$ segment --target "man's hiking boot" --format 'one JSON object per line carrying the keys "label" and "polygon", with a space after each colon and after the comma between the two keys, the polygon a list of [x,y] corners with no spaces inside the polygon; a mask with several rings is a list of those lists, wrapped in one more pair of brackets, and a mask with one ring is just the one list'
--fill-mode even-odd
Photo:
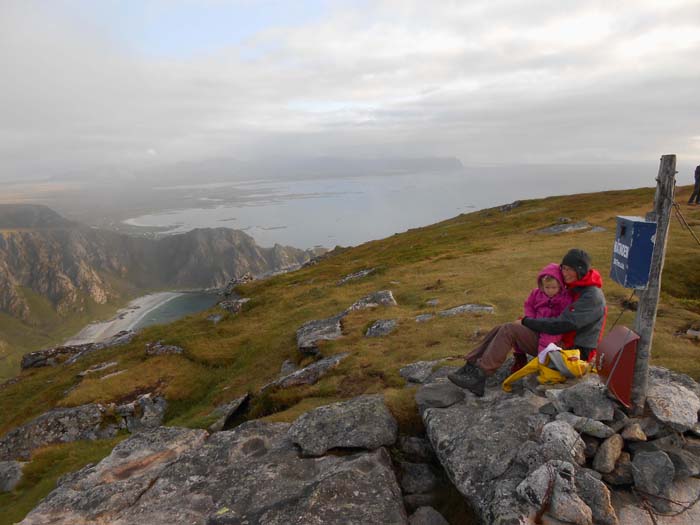
{"label": "man's hiking boot", "polygon": [[469,390],[478,397],[482,397],[484,395],[486,376],[482,370],[477,366],[467,362],[463,367],[452,373],[448,374],[448,379],[453,383],[458,386]]}
{"label": "man's hiking boot", "polygon": [[527,357],[524,353],[514,352],[514,360],[512,365],[510,369],[510,373],[511,375],[517,372],[527,364]]}

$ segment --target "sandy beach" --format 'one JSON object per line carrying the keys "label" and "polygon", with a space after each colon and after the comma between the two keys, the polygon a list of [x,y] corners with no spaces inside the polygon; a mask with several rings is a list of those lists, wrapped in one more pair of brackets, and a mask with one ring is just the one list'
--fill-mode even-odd
{"label": "sandy beach", "polygon": [[182,295],[180,292],[159,292],[137,298],[132,301],[124,308],[119,310],[114,318],[104,321],[92,323],[85,327],[76,335],[63,344],[70,345],[98,342],[106,339],[121,331],[131,329],[136,326],[139,322],[151,312],[166,303]]}

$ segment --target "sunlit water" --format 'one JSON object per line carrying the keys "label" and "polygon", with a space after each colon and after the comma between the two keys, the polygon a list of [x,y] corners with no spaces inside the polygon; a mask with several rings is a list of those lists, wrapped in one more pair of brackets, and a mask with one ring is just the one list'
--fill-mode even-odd
{"label": "sunlit water", "polygon": [[[463,213],[510,202],[519,199],[655,185],[656,166],[650,162],[648,166],[587,166],[555,167],[528,166],[471,168],[449,173],[431,173],[297,180],[255,181],[207,184],[162,188],[161,191],[190,192],[193,196],[191,208],[141,216],[124,221],[134,226],[169,227],[168,233],[184,232],[196,228],[226,227],[244,230],[263,246],[270,246],[276,243],[304,248],[316,246],[355,245],[447,219]],[[231,194],[239,194],[239,199],[231,199]]]}

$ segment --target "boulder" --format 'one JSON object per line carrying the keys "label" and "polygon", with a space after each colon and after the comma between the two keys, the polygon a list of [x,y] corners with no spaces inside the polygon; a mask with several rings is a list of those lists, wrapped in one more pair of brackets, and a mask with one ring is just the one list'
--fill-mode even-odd
{"label": "boulder", "polygon": [[548,460],[558,460],[575,463],[581,465],[585,463],[585,444],[579,435],[571,425],[564,421],[553,421],[544,425],[540,438],[542,454]]}
{"label": "boulder", "polygon": [[397,323],[397,319],[389,319],[387,320],[378,320],[373,323],[367,330],[365,336],[368,337],[380,337],[388,335],[396,329]]}
{"label": "boulder", "polygon": [[[644,496],[649,498],[650,502],[656,509],[666,512],[672,510],[668,501],[675,474],[675,468],[669,456],[665,452],[659,451],[654,452],[642,452],[635,454],[632,463],[632,472],[635,486],[637,490],[641,491]],[[654,496],[660,496],[656,499]]]}
{"label": "boulder", "polygon": [[435,315],[433,314],[421,314],[415,317],[415,321],[418,323],[423,323],[429,321],[435,317]]}
{"label": "boulder", "polygon": [[675,472],[674,477],[675,480],[680,480],[700,475],[700,458],[694,454],[686,450],[674,448],[669,449],[664,451],[669,457],[673,463]]}
{"label": "boulder", "polygon": [[347,308],[344,313],[348,313],[354,311],[364,310],[370,308],[375,308],[381,306],[398,306],[391,290],[382,290],[366,296],[357,301]]}
{"label": "boulder", "polygon": [[411,436],[400,436],[398,440],[398,449],[401,451],[402,455],[410,461],[419,462],[431,462],[435,460],[435,455],[429,441],[422,438]]}
{"label": "boulder", "polygon": [[445,310],[439,312],[438,315],[442,317],[452,317],[464,313],[493,313],[495,309],[493,306],[482,304],[465,304],[458,306]]}
{"label": "boulder", "polygon": [[438,480],[436,476],[429,465],[424,463],[399,462],[400,475],[399,480],[401,488],[404,494],[428,493],[436,489],[438,485]]}
{"label": "boulder", "polygon": [[602,443],[598,449],[593,461],[593,467],[595,470],[604,474],[611,473],[614,469],[618,459],[622,451],[624,444],[623,438],[618,434],[613,434]]}
{"label": "boulder", "polygon": [[28,460],[33,450],[47,445],[82,440],[94,440],[113,436],[116,432],[115,428],[102,428],[102,423],[106,408],[98,404],[88,404],[71,408],[55,408],[5,434],[0,441],[0,461],[19,459]]}
{"label": "boulder", "polygon": [[562,223],[554,225],[534,231],[535,234],[552,234],[567,233],[588,230],[592,228],[591,224],[585,221],[581,221],[577,222],[570,222]]}
{"label": "boulder", "polygon": [[346,358],[351,354],[346,352],[324,358],[301,369],[297,370],[266,385],[261,390],[261,394],[271,388],[287,388],[295,386],[314,384],[322,377],[335,368]]}
{"label": "boulder", "polygon": [[581,499],[592,511],[592,520],[595,525],[618,525],[619,521],[611,502],[611,497],[610,492],[605,484],[587,472],[582,469],[576,472],[575,479],[576,487],[578,495]]}
{"label": "boulder", "polygon": [[340,279],[336,284],[340,286],[349,282],[361,279],[374,273],[378,269],[375,267],[371,268],[365,269],[347,275]]}
{"label": "boulder", "polygon": [[101,363],[94,365],[79,373],[77,375],[82,378],[95,373],[101,372],[108,369],[118,365],[118,362],[115,361],[111,362],[107,362]]}
{"label": "boulder", "polygon": [[328,456],[321,459],[299,457],[298,452],[287,437],[289,424],[251,421],[229,431],[217,432],[208,438],[205,431],[163,427],[139,434],[119,444],[111,454],[96,466],[86,468],[67,478],[27,516],[21,525],[93,523],[147,523],[151,525],[170,525],[182,523],[229,525],[236,523],[264,523],[270,525],[325,523],[368,523],[407,524],[407,519],[389,457],[384,449],[341,456]]}
{"label": "boulder", "polygon": [[464,400],[466,396],[463,390],[451,383],[436,383],[423,386],[417,391],[415,399],[421,413],[428,408],[444,408],[449,407]]}
{"label": "boulder", "polygon": [[135,332],[131,331],[122,331],[101,342],[93,343],[60,346],[31,352],[23,355],[21,362],[21,369],[36,368],[50,366],[55,366],[62,363],[69,365],[81,358],[96,351],[111,347],[124,345],[130,343],[135,336]]}
{"label": "boulder", "polygon": [[150,356],[173,355],[182,354],[184,351],[184,349],[178,346],[174,345],[169,345],[165,344],[161,341],[154,342],[150,342],[146,344],[146,355]]}
{"label": "boulder", "polygon": [[513,396],[497,391],[493,397],[485,398],[467,397],[462,401],[445,408],[427,408],[421,412],[426,431],[435,452],[446,473],[459,492],[465,497],[484,523],[519,523],[529,512],[528,506],[515,497],[515,489],[527,473],[527,468],[515,460],[521,448],[526,441],[535,439],[540,433],[548,417],[538,413],[539,407],[546,403],[545,399],[526,391],[522,397]]}
{"label": "boulder", "polygon": [[211,432],[217,432],[223,430],[226,426],[226,424],[234,418],[243,410],[244,410],[250,399],[249,393],[239,397],[230,402],[217,406],[211,414],[219,417],[208,429]]}
{"label": "boulder", "polygon": [[532,473],[518,485],[516,490],[519,497],[537,510],[547,505],[546,513],[554,518],[565,522],[580,525],[592,525],[592,511],[578,495],[575,482],[575,466],[565,461],[550,460]]}
{"label": "boulder", "polygon": [[592,378],[586,381],[580,382],[572,386],[561,391],[559,401],[575,414],[579,416],[588,418],[599,421],[612,421],[614,417],[614,411],[615,407],[613,401],[607,397],[604,387]]}
{"label": "boulder", "polygon": [[663,367],[655,366],[649,366],[649,384],[677,384],[691,390],[700,399],[700,384],[688,375],[673,371]]}
{"label": "boulder", "polygon": [[9,492],[13,490],[18,485],[22,478],[22,463],[15,461],[0,461],[0,493]]}
{"label": "boulder", "polygon": [[610,427],[599,421],[584,417],[577,416],[569,412],[563,412],[556,415],[556,420],[566,421],[568,423],[576,430],[580,433],[604,439],[611,436],[615,433]]}
{"label": "boulder", "polygon": [[245,284],[254,280],[256,278],[249,272],[245,272],[242,276],[233,278],[228,281],[225,285],[219,292],[220,295],[227,296],[233,295],[235,287],[239,285]]}
{"label": "boulder", "polygon": [[296,331],[297,348],[305,355],[318,355],[319,351],[318,346],[318,342],[322,340],[334,340],[342,337],[342,333],[341,320],[345,314],[341,314],[330,318],[310,321],[306,323]]}
{"label": "boulder", "polygon": [[677,383],[662,384],[658,383],[650,383],[647,394],[647,404],[656,418],[664,424],[679,432],[684,432],[693,428],[698,423],[698,410],[700,410],[700,400],[697,395],[687,388]]}
{"label": "boulder", "polygon": [[450,525],[441,514],[433,508],[429,506],[424,506],[418,508],[409,518],[409,525]]}
{"label": "boulder", "polygon": [[232,314],[237,314],[241,312],[245,304],[249,302],[251,298],[238,298],[234,299],[230,299],[219,302],[218,306]]}
{"label": "boulder", "polygon": [[167,402],[162,396],[154,396],[150,393],[139,396],[135,401],[117,406],[115,409],[116,414],[122,417],[124,422],[122,427],[133,433],[146,429],[158,427],[162,423],[167,406]]}
{"label": "boulder", "polygon": [[626,441],[631,441],[635,442],[646,441],[647,437],[641,427],[640,423],[636,422],[631,422],[626,426],[621,434],[623,439]]}
{"label": "boulder", "polygon": [[632,485],[633,481],[631,457],[628,452],[623,451],[619,457],[612,472],[603,475],[602,479],[607,483],[614,486]]}
{"label": "boulder", "polygon": [[419,361],[402,367],[399,371],[400,375],[409,382],[414,383],[424,383],[433,373],[433,368],[443,360],[434,360],[432,361]]}
{"label": "boulder", "polygon": [[357,448],[374,449],[395,443],[397,436],[397,422],[389,411],[380,395],[368,395],[355,398],[349,401],[341,402],[319,407],[300,416],[289,429],[289,437],[293,443],[299,445],[305,455],[318,456],[333,448]]}

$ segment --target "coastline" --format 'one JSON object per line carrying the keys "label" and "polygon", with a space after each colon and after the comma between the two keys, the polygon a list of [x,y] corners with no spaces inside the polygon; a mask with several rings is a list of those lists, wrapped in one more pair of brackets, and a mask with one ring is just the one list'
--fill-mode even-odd
{"label": "coastline", "polygon": [[104,321],[93,322],[83,328],[80,332],[62,344],[66,345],[73,345],[100,342],[116,334],[121,331],[133,329],[148,314],[172,300],[183,295],[183,292],[158,292],[139,297],[129,302],[127,306],[119,310],[114,318]]}

